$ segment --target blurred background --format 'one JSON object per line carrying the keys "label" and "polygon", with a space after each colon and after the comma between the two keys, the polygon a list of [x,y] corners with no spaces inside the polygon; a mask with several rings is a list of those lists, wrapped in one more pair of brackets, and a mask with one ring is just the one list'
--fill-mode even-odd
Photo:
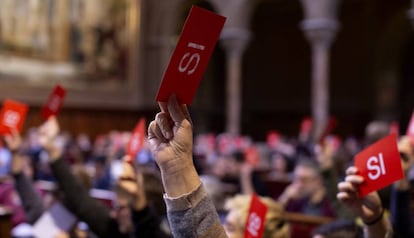
{"label": "blurred background", "polygon": [[140,116],[152,117],[157,108],[154,98],[185,19],[192,3],[229,17],[191,108],[198,132],[228,132],[251,135],[258,140],[264,140],[268,130],[276,129],[290,135],[298,134],[300,122],[306,117],[313,117],[316,124],[326,124],[329,117],[334,117],[336,121],[335,132],[344,136],[353,135],[362,136],[365,125],[375,119],[400,122],[400,131],[405,131],[414,105],[413,83],[413,28],[410,22],[410,0],[360,0],[326,1],[319,0],[295,1],[281,0],[233,1],[123,0],[0,0],[0,99],[9,97],[28,103],[31,107],[26,125],[40,124],[39,111],[51,89],[58,83],[67,88],[68,92],[60,118],[63,127],[74,133],[86,132],[93,137],[112,129],[130,130]]}

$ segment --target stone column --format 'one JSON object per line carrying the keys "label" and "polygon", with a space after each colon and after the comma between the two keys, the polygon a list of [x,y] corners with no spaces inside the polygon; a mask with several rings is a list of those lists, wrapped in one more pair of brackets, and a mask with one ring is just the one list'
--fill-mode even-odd
{"label": "stone column", "polygon": [[251,38],[251,32],[249,27],[251,11],[253,7],[253,1],[249,0],[228,0],[224,1],[220,0],[213,0],[209,1],[214,5],[219,14],[226,16],[227,18],[220,40],[227,56],[227,89],[226,96],[227,100],[226,115],[226,132],[235,135],[239,135],[241,131],[242,86],[242,64],[243,54]]}
{"label": "stone column", "polygon": [[301,0],[304,10],[304,19],[301,25],[302,29],[304,32],[311,45],[312,53],[312,89],[311,93],[312,101],[311,108],[314,128],[312,137],[316,140],[320,137],[328,123],[329,111],[329,73],[330,57],[329,53],[330,47],[335,37],[339,25],[336,16],[338,4],[339,0]]}

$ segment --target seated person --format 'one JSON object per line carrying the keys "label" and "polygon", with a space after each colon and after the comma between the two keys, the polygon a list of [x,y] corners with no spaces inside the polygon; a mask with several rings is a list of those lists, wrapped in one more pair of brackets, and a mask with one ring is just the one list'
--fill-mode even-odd
{"label": "seated person", "polygon": [[[229,238],[244,238],[244,232],[248,214],[250,207],[251,195],[236,195],[236,196],[226,201],[225,208],[228,212],[225,220],[224,227],[226,233]],[[263,235],[264,238],[286,238],[290,237],[289,226],[282,218],[284,210],[283,207],[272,199],[263,197],[259,198],[268,208],[266,215],[265,225]]]}
{"label": "seated person", "polygon": [[317,164],[310,160],[301,160],[295,167],[293,175],[293,182],[289,185],[278,199],[278,201],[285,205],[286,211],[303,213],[309,215],[334,217],[335,215],[325,189],[321,175]]}
{"label": "seated person", "polygon": [[[69,166],[65,163],[61,157],[63,153],[62,148],[57,147],[54,142],[59,130],[57,120],[53,117],[43,124],[39,131],[39,138],[41,143],[49,154],[50,165],[63,195],[62,197],[64,205],[79,219],[85,222],[94,233],[99,237],[129,237],[133,235],[141,237],[168,237],[160,228],[160,221],[153,211],[148,205],[146,197],[143,190],[143,183],[140,174],[136,174],[132,166],[125,162],[124,172],[118,182],[116,191],[116,208],[111,215],[111,211],[90,196],[88,189],[84,187],[80,180],[71,173]],[[25,209],[28,214],[32,214],[32,222],[35,222],[38,217],[43,213],[44,208],[33,204],[41,204],[40,198],[31,185],[19,169],[14,169],[15,185],[20,193]],[[18,151],[18,146],[19,134],[13,136],[8,138],[9,147],[15,148],[14,151]],[[18,167],[20,159],[18,154],[13,155],[14,164]]]}

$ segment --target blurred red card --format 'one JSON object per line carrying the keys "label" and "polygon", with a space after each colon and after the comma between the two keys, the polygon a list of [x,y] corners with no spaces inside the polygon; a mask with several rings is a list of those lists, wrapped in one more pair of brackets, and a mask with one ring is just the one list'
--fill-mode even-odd
{"label": "blurred red card", "polygon": [[219,37],[225,21],[225,17],[216,14],[201,8],[193,6],[187,18],[180,37],[165,73],[156,98],[157,101],[166,102],[172,93],[176,95],[180,103],[185,104],[191,104],[196,93],[197,89]]}
{"label": "blurred red card", "polygon": [[360,197],[363,197],[374,191],[378,190],[391,184],[403,178],[404,174],[403,173],[399,152],[397,146],[397,139],[396,135],[392,134],[373,144],[355,156],[355,165],[358,169],[360,175],[364,177],[365,181],[362,185],[359,186],[359,193]]}
{"label": "blurred red card", "polygon": [[63,102],[64,98],[66,94],[66,90],[62,87],[58,85],[57,85],[52,92],[43,108],[41,112],[42,117],[47,120],[50,116],[55,116],[58,114]]}
{"label": "blurred red card", "polygon": [[267,133],[267,145],[272,149],[276,149],[281,139],[281,135],[280,134],[278,131],[272,130]]}
{"label": "blurred red card", "polygon": [[302,121],[300,127],[300,134],[309,134],[311,131],[313,126],[313,122],[311,118],[309,117],[305,117]]}
{"label": "blurred red card", "polygon": [[146,122],[145,118],[141,118],[137,124],[132,134],[127,146],[127,153],[130,157],[132,161],[128,161],[128,162],[132,162],[135,158],[137,153],[141,150],[144,145],[145,140]]}
{"label": "blurred red card", "polygon": [[3,106],[0,113],[0,133],[3,134],[9,134],[11,133],[11,129],[14,128],[19,132],[20,132],[23,126],[26,116],[28,110],[28,106],[26,104],[12,100],[8,99],[7,99],[3,102]]}
{"label": "blurred red card", "polygon": [[249,212],[246,223],[245,230],[245,238],[257,238],[262,237],[262,236],[264,229],[265,221],[267,210],[268,209],[266,205],[260,201],[260,200],[257,195],[253,193],[251,202]]}

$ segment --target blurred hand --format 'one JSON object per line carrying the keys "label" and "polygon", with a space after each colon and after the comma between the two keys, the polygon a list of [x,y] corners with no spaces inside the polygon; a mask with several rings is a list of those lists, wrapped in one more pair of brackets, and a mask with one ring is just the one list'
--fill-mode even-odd
{"label": "blurred hand", "polygon": [[[167,195],[175,197],[190,192],[200,184],[192,159],[193,140],[192,136],[192,126],[187,106],[179,104],[175,96],[170,96],[168,103],[160,103],[161,111],[156,115],[155,120],[150,123],[148,131],[148,139],[151,150],[157,163],[160,168],[163,182]],[[190,181],[192,179],[196,181]]]}
{"label": "blurred hand", "polygon": [[49,153],[49,157],[51,161],[52,161],[56,160],[60,158],[63,152],[63,148],[58,147],[55,142],[56,139],[60,131],[59,125],[57,120],[56,117],[52,116],[44,123],[39,127],[39,142],[42,147]]}
{"label": "blurred hand", "polygon": [[20,150],[22,144],[22,140],[20,135],[18,131],[16,129],[12,129],[11,134],[6,134],[4,137],[6,144],[7,148],[13,153],[15,153],[19,150]]}
{"label": "blurred hand", "polygon": [[143,182],[143,177],[142,173],[137,173],[134,168],[133,165],[127,162],[130,160],[130,156],[126,155],[123,159],[123,169],[122,173],[119,178],[118,182],[118,186],[129,194],[131,195],[132,199],[131,204],[135,210],[139,211],[145,208],[147,204],[144,188]]}
{"label": "blurred hand", "polygon": [[328,140],[324,140],[326,141],[321,145],[317,145],[317,147],[315,148],[317,163],[318,161],[319,166],[322,170],[326,170],[331,168],[333,167],[334,159],[333,160],[335,149],[333,143]]}
{"label": "blurred hand", "polygon": [[358,198],[358,186],[364,182],[364,177],[357,175],[358,171],[356,167],[352,166],[347,169],[346,173],[347,175],[344,182],[340,182],[338,185],[338,190],[337,198],[353,212],[355,216],[361,217],[364,223],[369,223],[379,217],[383,210],[380,198],[377,192],[373,192],[369,194],[363,198]]}
{"label": "blurred hand", "polygon": [[21,156],[17,153],[21,148],[22,143],[22,139],[20,135],[16,129],[13,129],[10,134],[5,135],[4,138],[6,145],[11,152],[12,154],[12,159],[11,172],[14,174],[18,174],[22,172],[23,168],[23,162]]}
{"label": "blurred hand", "polygon": [[300,191],[299,186],[295,183],[290,183],[292,184],[288,185],[280,196],[278,200],[280,202],[285,205],[291,200],[294,200],[300,198],[302,195],[302,191]]}
{"label": "blurred hand", "polygon": [[240,172],[240,176],[247,177],[249,177],[250,178],[252,173],[254,169],[252,165],[246,162],[243,162],[242,166],[241,164]]}

